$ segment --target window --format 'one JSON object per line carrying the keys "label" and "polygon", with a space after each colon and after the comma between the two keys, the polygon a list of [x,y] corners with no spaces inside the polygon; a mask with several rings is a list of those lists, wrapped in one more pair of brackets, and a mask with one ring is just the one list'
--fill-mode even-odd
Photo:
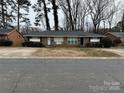
{"label": "window", "polygon": [[92,43],[96,43],[100,42],[100,39],[98,38],[91,38],[90,41]]}
{"label": "window", "polygon": [[29,41],[34,42],[40,42],[40,38],[30,38]]}
{"label": "window", "polygon": [[67,41],[69,45],[78,45],[78,38],[71,37],[73,38],[68,38]]}
{"label": "window", "polygon": [[54,40],[55,44],[60,45],[64,43],[64,38],[54,38]]}

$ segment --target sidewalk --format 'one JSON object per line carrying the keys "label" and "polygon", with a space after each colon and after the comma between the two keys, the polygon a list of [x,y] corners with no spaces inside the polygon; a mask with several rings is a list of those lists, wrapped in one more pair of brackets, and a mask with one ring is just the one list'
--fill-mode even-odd
{"label": "sidewalk", "polygon": [[0,58],[5,58],[3,57],[7,58],[8,56],[8,58],[15,57],[21,57],[19,58],[27,57],[31,57],[32,53],[33,53],[38,49],[36,48],[30,48],[16,47],[0,47]]}

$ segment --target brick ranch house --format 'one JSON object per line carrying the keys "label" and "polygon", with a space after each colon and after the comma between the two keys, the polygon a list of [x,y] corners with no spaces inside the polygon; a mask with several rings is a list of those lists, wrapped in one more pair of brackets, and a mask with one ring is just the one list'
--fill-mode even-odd
{"label": "brick ranch house", "polygon": [[31,32],[27,34],[23,35],[27,43],[28,42],[41,42],[43,46],[44,45],[45,47],[56,46],[64,46],[69,47],[67,46],[72,47],[85,47],[87,43],[100,43],[101,40],[104,36],[105,38],[105,36],[97,34],[85,32],[79,31],[43,31],[41,32]]}
{"label": "brick ranch house", "polygon": [[20,33],[15,29],[0,29],[0,40],[7,40],[12,41],[13,45],[12,43],[12,46],[22,46],[22,44],[24,41],[24,39],[21,33]]}
{"label": "brick ranch house", "polygon": [[120,46],[121,45],[124,45],[124,32],[108,32],[104,34],[106,35],[104,36],[106,36],[112,40],[114,42],[116,40],[120,40],[121,42]]}

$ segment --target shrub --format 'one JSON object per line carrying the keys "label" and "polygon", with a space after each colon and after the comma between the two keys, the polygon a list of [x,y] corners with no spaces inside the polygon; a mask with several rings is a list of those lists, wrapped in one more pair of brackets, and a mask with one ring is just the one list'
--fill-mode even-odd
{"label": "shrub", "polygon": [[116,46],[121,43],[121,40],[119,39],[115,39],[112,44],[114,46]]}
{"label": "shrub", "polygon": [[86,45],[84,46],[89,47],[103,47],[103,44],[101,43],[86,43]]}
{"label": "shrub", "polygon": [[92,44],[91,43],[87,43],[86,42],[85,47],[92,47]]}
{"label": "shrub", "polygon": [[99,47],[99,48],[103,47],[103,44],[101,43],[96,43],[92,46],[95,47]]}
{"label": "shrub", "polygon": [[0,46],[12,46],[13,42],[9,40],[0,40]]}
{"label": "shrub", "polygon": [[44,47],[42,43],[40,42],[24,42],[22,45],[25,47]]}
{"label": "shrub", "polygon": [[105,48],[108,48],[112,46],[112,40],[110,38],[106,37],[102,39],[101,42]]}
{"label": "shrub", "polygon": [[25,47],[26,45],[28,47],[32,45],[32,42],[25,42],[21,44]]}

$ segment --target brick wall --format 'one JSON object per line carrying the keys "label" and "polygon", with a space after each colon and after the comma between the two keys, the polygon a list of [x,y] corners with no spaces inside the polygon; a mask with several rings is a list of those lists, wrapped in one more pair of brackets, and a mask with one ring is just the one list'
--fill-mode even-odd
{"label": "brick wall", "polygon": [[22,35],[15,30],[12,31],[7,34],[8,35],[8,39],[13,42],[13,46],[22,46],[22,44],[24,41],[24,39]]}

